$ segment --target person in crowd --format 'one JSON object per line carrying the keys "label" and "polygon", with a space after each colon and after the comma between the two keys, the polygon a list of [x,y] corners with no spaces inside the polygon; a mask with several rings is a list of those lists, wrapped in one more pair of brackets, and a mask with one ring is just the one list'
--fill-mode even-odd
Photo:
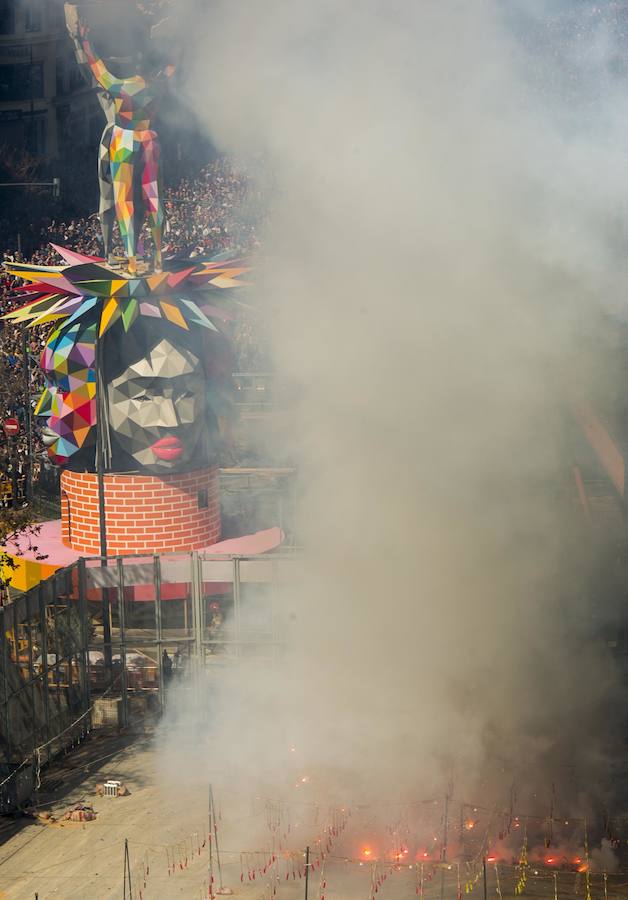
{"label": "person in crowd", "polygon": [[169,683],[172,677],[173,664],[172,659],[169,655],[167,650],[168,649],[164,648],[162,654],[162,672],[165,685]]}

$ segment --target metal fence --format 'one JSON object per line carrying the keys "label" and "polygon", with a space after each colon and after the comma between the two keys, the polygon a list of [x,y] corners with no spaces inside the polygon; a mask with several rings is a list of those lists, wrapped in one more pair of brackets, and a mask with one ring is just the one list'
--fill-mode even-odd
{"label": "metal fence", "polygon": [[169,686],[205,669],[225,665],[245,655],[265,661],[281,652],[286,633],[291,597],[299,565],[298,552],[286,549],[276,554],[249,557],[190,554],[81,560],[0,608],[0,776],[30,759],[42,764],[80,739],[93,727],[138,725],[160,714],[168,702]]}

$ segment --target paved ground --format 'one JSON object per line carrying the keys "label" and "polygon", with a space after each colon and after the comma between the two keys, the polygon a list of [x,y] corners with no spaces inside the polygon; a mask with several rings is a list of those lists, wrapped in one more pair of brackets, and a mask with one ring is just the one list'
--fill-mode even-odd
{"label": "paved ground", "polygon": [[[97,739],[66,758],[63,767],[49,773],[39,796],[40,809],[52,812],[57,822],[4,820],[0,828],[0,896],[3,900],[96,899],[123,896],[124,840],[128,838],[134,900],[208,897],[208,785],[193,772],[181,771],[175,780],[164,761],[162,735]],[[304,861],[300,848],[309,843],[315,846],[325,824],[318,812],[291,813],[290,826],[284,821],[274,823],[277,843],[283,843],[275,864],[264,873],[269,860],[265,854],[245,851],[269,846],[274,817],[280,814],[261,797],[252,796],[250,786],[239,784],[228,789],[215,785],[223,881],[237,896],[251,900],[298,900],[305,896]],[[418,896],[426,900],[441,900],[440,872],[425,865],[423,885],[416,866],[396,870],[364,860],[363,865],[356,861],[369,820],[356,811],[346,822],[344,834],[334,837],[331,855],[322,873],[318,865],[311,875],[308,900],[409,900]],[[535,870],[533,864],[528,870],[524,898],[587,898],[585,875],[565,871],[557,875],[555,885],[552,872]],[[513,897],[518,873],[502,864],[498,892],[494,866],[489,866],[488,896]],[[74,823],[59,821],[62,812],[80,800],[92,803],[98,814],[96,822]],[[95,785],[110,776],[124,781],[131,793],[127,798],[96,798]],[[628,875],[609,876],[606,893],[610,900],[628,897]],[[446,900],[458,900],[458,870],[455,864],[445,872],[443,895]],[[591,885],[591,900],[605,900],[603,876],[594,875]],[[483,899],[482,882],[476,867],[469,898]],[[461,887],[466,900],[465,867],[461,866]],[[385,882],[377,880],[388,871]],[[353,854],[351,863],[343,858]]]}
{"label": "paved ground", "polygon": [[[82,750],[79,757],[68,756],[65,772],[51,772],[48,780],[58,790],[51,796],[42,791],[40,810],[49,812],[58,820],[49,824],[39,820],[5,821],[0,836],[0,899],[25,900],[56,898],[83,900],[123,896],[124,840],[129,839],[133,898],[208,897],[208,786],[186,778],[172,787],[163,781],[153,735],[126,740],[105,741]],[[261,855],[246,857],[243,864],[257,867],[255,879],[242,884],[240,853],[229,848],[240,847],[239,836],[251,834],[248,823],[263,816],[263,805],[252,812],[250,801],[243,805],[237,798],[231,805],[231,816],[222,802],[218,827],[223,850],[221,856],[223,884],[233,886],[234,894],[255,899],[264,896],[269,876],[260,871],[267,862]],[[98,815],[95,822],[75,823],[60,820],[64,811],[79,801],[92,803]],[[95,795],[96,784],[112,776],[124,782],[131,792],[126,798],[100,798]],[[285,898],[302,897],[304,883],[298,876],[281,886]],[[85,762],[90,757],[105,757],[98,762]]]}

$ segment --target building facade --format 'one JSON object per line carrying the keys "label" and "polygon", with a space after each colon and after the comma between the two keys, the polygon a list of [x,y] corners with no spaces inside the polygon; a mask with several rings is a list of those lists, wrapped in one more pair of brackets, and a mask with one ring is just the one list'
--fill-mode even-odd
{"label": "building facade", "polygon": [[73,47],[65,28],[62,0],[0,0],[0,153],[16,148],[25,149],[35,157],[51,160],[63,155],[64,145],[71,140],[73,150],[90,143],[102,128],[100,110],[74,59]]}

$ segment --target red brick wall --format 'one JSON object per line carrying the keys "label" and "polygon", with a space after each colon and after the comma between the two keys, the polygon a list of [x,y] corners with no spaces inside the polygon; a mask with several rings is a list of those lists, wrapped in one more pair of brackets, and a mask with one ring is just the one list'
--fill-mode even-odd
{"label": "red brick wall", "polygon": [[[219,540],[221,527],[218,468],[210,468],[186,473],[160,476],[120,475],[105,475],[105,509],[108,555],[134,554],[193,550],[208,546]],[[61,476],[62,535],[64,544],[85,555],[100,555],[97,474],[66,471]],[[199,509],[199,494],[206,491],[207,506]]]}

